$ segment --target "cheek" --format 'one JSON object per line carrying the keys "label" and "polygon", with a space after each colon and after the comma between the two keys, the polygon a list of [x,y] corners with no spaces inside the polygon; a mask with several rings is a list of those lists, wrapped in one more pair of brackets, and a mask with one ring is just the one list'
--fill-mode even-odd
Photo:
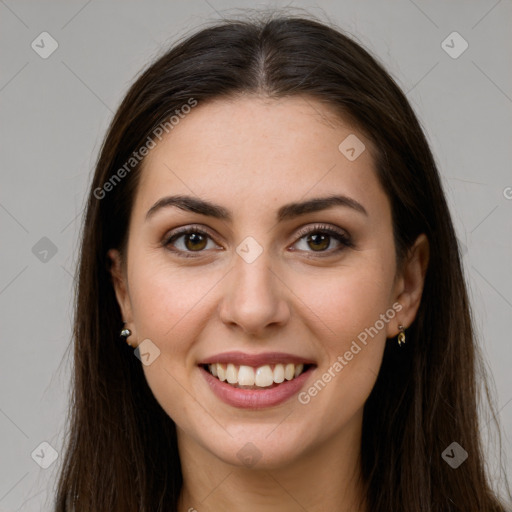
{"label": "cheek", "polygon": [[348,343],[366,328],[372,326],[389,307],[389,299],[392,286],[392,281],[388,270],[384,270],[381,265],[363,265],[359,268],[344,268],[335,276],[313,281],[314,286],[303,281],[306,286],[297,294],[304,298],[305,303],[322,321],[329,329],[329,338],[333,340],[334,349],[341,343]]}
{"label": "cheek", "polygon": [[131,293],[135,324],[138,332],[142,336],[152,338],[157,342],[166,344],[170,340],[177,340],[190,338],[190,332],[199,328],[197,317],[199,311],[203,311],[208,301],[208,293],[219,279],[210,272],[199,272],[199,267],[186,269],[174,267],[167,263],[158,262],[153,265],[149,258],[143,265],[139,265],[136,272],[131,276]]}
{"label": "cheek", "polygon": [[[326,392],[321,392],[312,407],[321,415],[325,414],[335,426],[348,421],[350,416],[362,407],[373,387],[379,371],[386,342],[386,322],[382,320],[382,314],[389,322],[393,317],[395,312],[390,307],[389,300],[393,282],[393,265],[392,258],[387,258],[385,253],[372,252],[361,257],[356,264],[343,266],[335,274],[323,279],[308,281],[308,286],[301,289],[298,295],[305,298],[305,302],[311,311],[308,315],[312,323],[316,322],[317,343],[323,354],[322,365],[319,369],[317,379],[323,380],[326,384],[319,383],[314,389],[305,390],[312,398],[325,384]],[[343,404],[344,410],[341,414],[336,404]],[[321,323],[314,319],[315,314],[320,318]],[[319,329],[325,334],[320,336]]]}
{"label": "cheek", "polygon": [[190,372],[193,364],[191,348],[196,340],[200,339],[205,322],[213,314],[208,304],[208,293],[219,279],[212,273],[200,272],[198,267],[194,269],[177,268],[156,259],[144,258],[144,264],[138,263],[133,257],[134,271],[130,278],[130,288],[135,324],[139,341],[150,339],[160,348],[160,354],[151,365],[142,367],[148,384],[154,396],[165,412],[179,425],[187,430],[195,428],[212,428],[204,416],[204,404],[197,402],[197,394],[190,382]]}
{"label": "cheek", "polygon": [[336,361],[342,365],[338,367],[337,377],[332,399],[343,402],[349,411],[361,407],[373,387],[379,371],[386,342],[386,325],[394,316],[395,312],[390,307],[389,300],[392,281],[389,268],[384,268],[379,262],[374,265],[369,265],[359,272],[348,273],[329,290],[330,301],[326,301],[325,308],[328,315],[327,321],[337,336],[331,335],[329,344],[325,347],[329,354],[329,367]]}

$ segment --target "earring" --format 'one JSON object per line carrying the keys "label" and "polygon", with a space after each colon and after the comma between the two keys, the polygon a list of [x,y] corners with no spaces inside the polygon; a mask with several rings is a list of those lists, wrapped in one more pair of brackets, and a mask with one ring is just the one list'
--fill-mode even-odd
{"label": "earring", "polygon": [[405,344],[405,332],[404,327],[401,323],[400,325],[399,323],[398,328],[400,331],[400,333],[398,335],[398,345]]}
{"label": "earring", "polygon": [[128,337],[132,334],[131,330],[126,328],[123,328],[120,333],[120,336],[126,339],[125,340],[131,347],[131,344],[129,340],[128,342]]}

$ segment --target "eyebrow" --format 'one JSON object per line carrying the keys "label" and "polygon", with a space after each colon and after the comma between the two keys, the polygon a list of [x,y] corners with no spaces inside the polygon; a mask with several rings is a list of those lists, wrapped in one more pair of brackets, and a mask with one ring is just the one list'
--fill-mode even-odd
{"label": "eyebrow", "polygon": [[[367,216],[368,216],[367,210],[357,201],[349,197],[342,195],[332,195],[325,197],[315,198],[301,202],[295,202],[284,205],[278,210],[276,217],[277,222],[293,219],[302,215],[327,209],[338,206],[347,207]],[[229,222],[232,222],[233,217],[230,211],[223,206],[195,197],[183,195],[175,195],[161,198],[149,209],[146,215],[146,221],[158,211],[164,208],[172,207],[176,207],[186,211],[208,216]]]}

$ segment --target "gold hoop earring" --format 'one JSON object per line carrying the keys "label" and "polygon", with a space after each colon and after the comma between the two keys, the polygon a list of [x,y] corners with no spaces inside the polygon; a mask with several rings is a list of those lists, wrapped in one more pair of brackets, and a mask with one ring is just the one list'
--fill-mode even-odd
{"label": "gold hoop earring", "polygon": [[400,333],[398,335],[398,345],[401,346],[401,344],[405,344],[406,339],[405,334],[405,330],[403,325],[399,323],[398,328],[400,331]]}

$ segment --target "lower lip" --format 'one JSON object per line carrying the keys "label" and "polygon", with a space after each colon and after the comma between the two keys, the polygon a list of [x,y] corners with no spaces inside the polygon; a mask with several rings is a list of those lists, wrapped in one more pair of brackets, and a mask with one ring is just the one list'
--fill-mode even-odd
{"label": "lower lip", "polygon": [[275,406],[284,402],[300,391],[304,384],[311,374],[315,367],[312,366],[298,377],[282,383],[275,387],[267,389],[255,390],[236,388],[225,382],[219,380],[202,367],[199,367],[202,373],[214,394],[220,399],[229,405],[240,408],[249,409],[257,409]]}

